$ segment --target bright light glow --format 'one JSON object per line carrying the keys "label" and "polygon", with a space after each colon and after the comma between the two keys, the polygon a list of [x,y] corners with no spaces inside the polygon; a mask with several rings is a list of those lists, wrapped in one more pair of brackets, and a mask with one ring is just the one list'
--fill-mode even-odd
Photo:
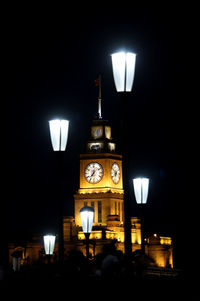
{"label": "bright light glow", "polygon": [[68,137],[69,121],[67,120],[63,120],[55,119],[57,120],[53,120],[49,121],[50,132],[51,140],[54,152],[55,151],[65,151],[66,146]]}
{"label": "bright light glow", "polygon": [[145,204],[147,201],[148,193],[149,183],[149,179],[147,178],[136,178],[132,180],[134,181],[133,182],[134,190],[136,201],[139,204]]}
{"label": "bright light glow", "polygon": [[46,235],[42,238],[44,239],[44,244],[45,254],[48,255],[52,255],[54,250],[55,242],[55,240],[56,236],[52,235]]}
{"label": "bright light glow", "polygon": [[112,61],[113,72],[114,80],[117,92],[122,92],[126,91],[127,92],[131,92],[134,78],[135,71],[136,55],[136,54],[128,52],[127,53],[123,52],[119,52],[111,55]]}
{"label": "bright light glow", "polygon": [[92,229],[92,227],[94,219],[94,209],[92,207],[87,206],[83,207],[80,211],[81,217],[81,221],[84,234],[85,233],[91,233]]}

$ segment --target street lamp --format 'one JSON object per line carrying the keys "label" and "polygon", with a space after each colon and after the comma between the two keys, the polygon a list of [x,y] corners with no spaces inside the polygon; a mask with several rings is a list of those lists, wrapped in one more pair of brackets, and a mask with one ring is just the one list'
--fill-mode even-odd
{"label": "street lamp", "polygon": [[144,228],[144,206],[147,202],[149,186],[149,179],[147,178],[136,178],[134,179],[133,180],[133,184],[135,196],[136,201],[140,209],[141,219],[141,245],[143,253],[145,251],[144,246],[144,232],[143,234]]}
{"label": "street lamp", "polygon": [[94,211],[93,207],[85,206],[80,210],[81,220],[82,226],[84,234],[85,234],[86,242],[86,255],[89,260],[89,237],[92,230],[92,227],[94,219]]}
{"label": "street lamp", "polygon": [[43,235],[44,245],[45,253],[48,257],[48,262],[50,262],[50,258],[54,251],[55,241],[56,236],[52,235],[45,235],[44,237]]}
{"label": "street lamp", "polygon": [[50,120],[49,123],[50,134],[52,145],[54,152],[56,152],[57,160],[57,172],[58,200],[58,230],[59,234],[58,239],[58,244],[59,262],[62,263],[64,259],[64,249],[63,228],[63,210],[62,195],[61,191],[62,191],[61,183],[62,179],[61,180],[62,162],[62,153],[65,151],[68,137],[69,121],[67,120],[53,119],[55,120]]}
{"label": "street lamp", "polygon": [[67,120],[54,119],[54,120],[49,121],[50,133],[52,145],[54,151],[65,151],[66,146],[68,137],[69,121]]}
{"label": "street lamp", "polygon": [[55,241],[56,236],[54,235],[45,235],[44,237],[43,235],[44,243],[44,247],[46,256],[47,255],[52,255],[54,251]]}
{"label": "street lamp", "polygon": [[118,52],[111,55],[112,59],[112,63],[114,80],[117,92],[131,92],[134,78],[135,71],[136,55],[135,53],[129,52]]}
{"label": "street lamp", "polygon": [[118,52],[111,55],[113,74],[116,89],[120,96],[121,105],[120,109],[121,115],[121,136],[120,138],[122,155],[123,157],[123,170],[124,202],[124,210],[125,222],[124,226],[125,236],[125,253],[129,259],[132,253],[131,230],[131,225],[130,206],[129,201],[130,197],[130,193],[129,172],[128,173],[129,165],[128,157],[129,147],[129,142],[130,138],[129,133],[129,124],[128,117],[130,109],[128,106],[127,99],[132,89],[135,71],[136,58],[136,54],[131,52]]}
{"label": "street lamp", "polygon": [[134,180],[133,178],[133,183],[135,196],[137,204],[146,204],[147,202],[148,193],[149,185],[149,179],[147,178],[135,178]]}
{"label": "street lamp", "polygon": [[54,251],[55,241],[56,236],[52,235],[45,235],[43,236],[44,244],[45,253],[48,259],[48,263],[50,263],[51,257]]}

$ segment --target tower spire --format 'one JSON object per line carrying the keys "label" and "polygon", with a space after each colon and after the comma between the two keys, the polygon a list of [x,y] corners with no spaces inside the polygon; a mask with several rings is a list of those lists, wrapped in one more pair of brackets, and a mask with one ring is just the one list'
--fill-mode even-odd
{"label": "tower spire", "polygon": [[96,86],[97,84],[99,88],[98,103],[98,118],[101,119],[102,119],[101,110],[101,73],[98,78],[95,82],[96,82]]}

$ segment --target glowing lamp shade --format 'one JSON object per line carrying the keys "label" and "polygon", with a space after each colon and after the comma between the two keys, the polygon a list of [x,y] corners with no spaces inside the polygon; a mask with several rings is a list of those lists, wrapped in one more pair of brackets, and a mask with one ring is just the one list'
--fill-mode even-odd
{"label": "glowing lamp shade", "polygon": [[48,255],[52,255],[54,250],[55,242],[55,240],[56,236],[52,235],[46,235],[42,238],[44,239],[44,244],[45,254]]}
{"label": "glowing lamp shade", "polygon": [[112,61],[112,65],[114,80],[117,92],[131,92],[134,78],[135,71],[136,55],[135,53],[127,52],[128,53],[123,52],[119,52],[111,55]]}
{"label": "glowing lamp shade", "polygon": [[54,151],[65,151],[66,146],[68,137],[69,121],[67,120],[62,120],[56,119],[49,121],[49,123],[50,133],[52,145]]}
{"label": "glowing lamp shade", "polygon": [[92,229],[93,222],[94,218],[94,209],[92,207],[87,206],[83,207],[80,211],[81,217],[81,221],[84,234],[85,233],[91,233]]}
{"label": "glowing lamp shade", "polygon": [[134,190],[136,201],[139,204],[146,204],[148,195],[149,181],[149,179],[147,178],[136,178],[132,180],[134,181],[133,182]]}

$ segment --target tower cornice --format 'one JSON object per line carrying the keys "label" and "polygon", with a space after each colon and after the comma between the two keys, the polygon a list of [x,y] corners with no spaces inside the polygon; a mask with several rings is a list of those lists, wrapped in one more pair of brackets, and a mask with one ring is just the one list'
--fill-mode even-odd
{"label": "tower cornice", "polygon": [[121,190],[121,193],[112,192],[100,193],[76,193],[74,196],[75,199],[77,200],[96,199],[108,199],[112,198],[119,199],[123,200],[123,192],[125,191]]}
{"label": "tower cornice", "polygon": [[93,159],[106,158],[113,159],[122,160],[122,155],[117,154],[113,153],[89,153],[85,154],[80,154],[80,159]]}

